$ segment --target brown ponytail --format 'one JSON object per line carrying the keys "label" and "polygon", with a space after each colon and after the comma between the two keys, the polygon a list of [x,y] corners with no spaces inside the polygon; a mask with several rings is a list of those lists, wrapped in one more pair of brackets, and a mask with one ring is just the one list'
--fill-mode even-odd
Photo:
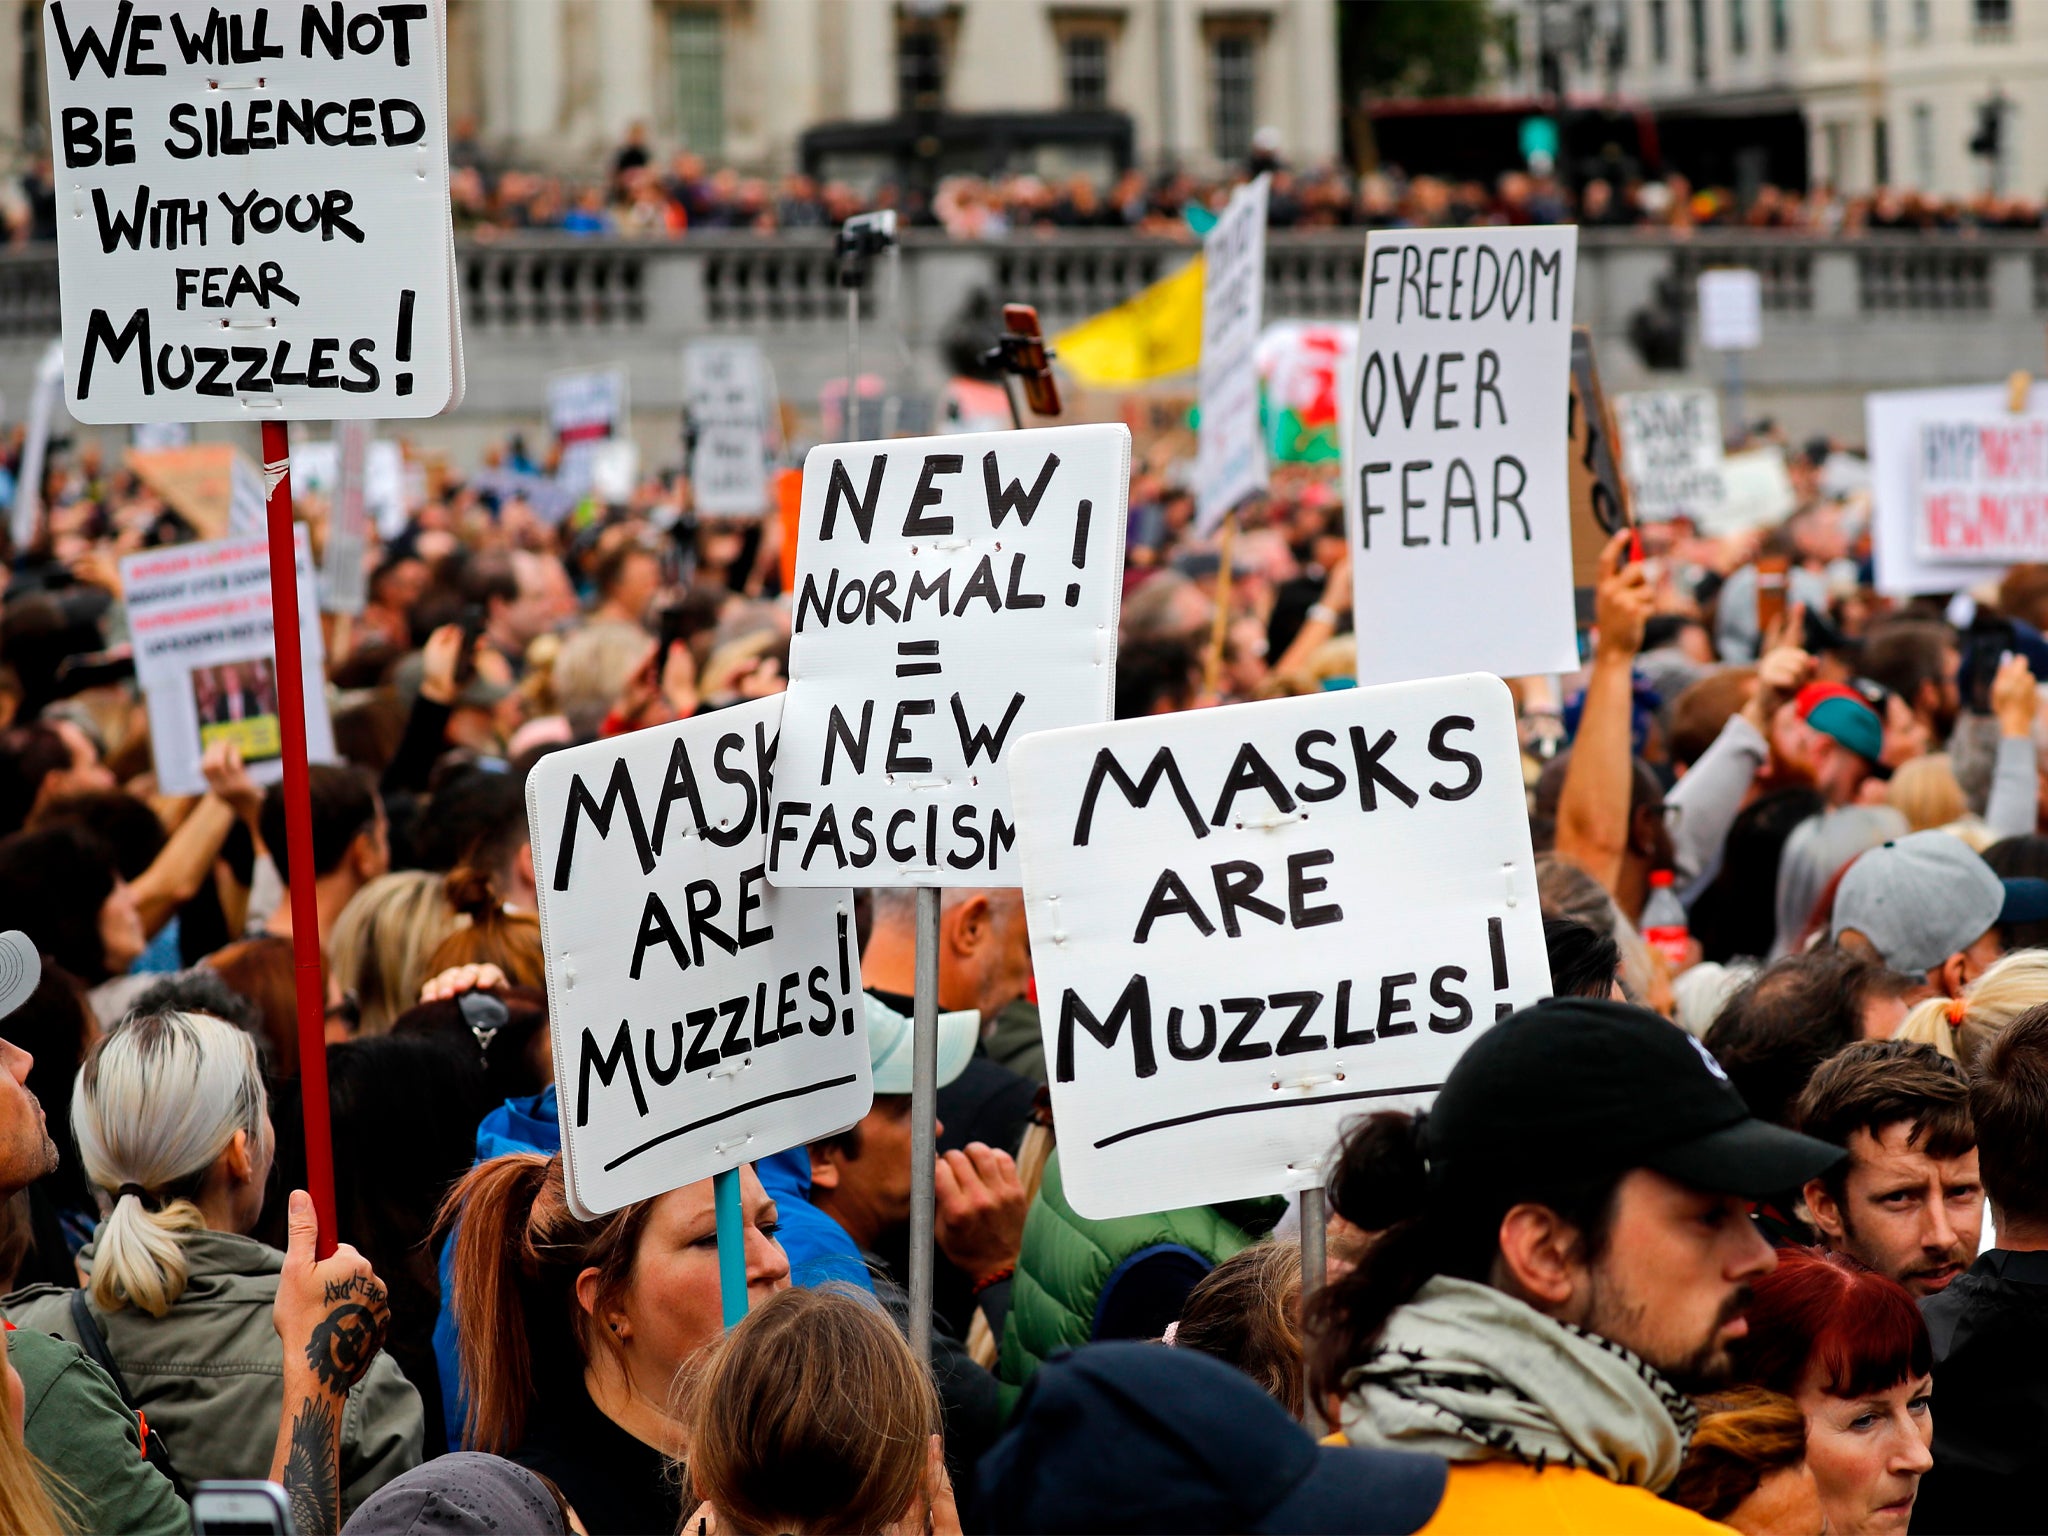
{"label": "brown ponytail", "polygon": [[500,967],[511,984],[539,988],[545,985],[544,954],[538,920],[532,913],[507,911],[489,875],[470,866],[458,866],[446,879],[445,890],[450,905],[458,915],[458,926],[434,950],[424,969],[429,978],[454,967],[487,963]]}
{"label": "brown ponytail", "polygon": [[452,1230],[451,1306],[468,1406],[466,1437],[471,1449],[507,1456],[519,1447],[525,1434],[528,1406],[541,1394],[579,1391],[583,1368],[606,1335],[576,1301],[575,1282],[584,1269],[598,1268],[598,1311],[624,1292],[652,1204],[649,1200],[586,1223],[568,1207],[560,1157],[520,1152],[477,1164],[449,1193],[436,1220],[435,1239]]}

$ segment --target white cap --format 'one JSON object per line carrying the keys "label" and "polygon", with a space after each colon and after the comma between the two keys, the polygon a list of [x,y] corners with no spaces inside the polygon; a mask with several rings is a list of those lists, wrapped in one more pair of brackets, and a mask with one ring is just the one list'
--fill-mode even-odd
{"label": "white cap", "polygon": [[[913,1020],[882,1003],[871,994],[864,994],[874,1093],[900,1095],[912,1092],[912,1052]],[[939,1013],[938,1018],[937,1086],[944,1087],[960,1077],[973,1053],[980,1031],[980,1013],[972,1009]]]}
{"label": "white cap", "polygon": [[39,952],[26,934],[18,930],[0,931],[0,1018],[11,1014],[27,1000],[39,984],[41,972]]}

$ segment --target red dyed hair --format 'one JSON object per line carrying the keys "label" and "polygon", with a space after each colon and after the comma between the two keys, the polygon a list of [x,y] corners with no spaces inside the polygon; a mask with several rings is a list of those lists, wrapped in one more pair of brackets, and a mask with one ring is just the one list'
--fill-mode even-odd
{"label": "red dyed hair", "polygon": [[1854,1398],[1889,1389],[1901,1382],[1931,1373],[1931,1343],[1917,1303],[1901,1285],[1842,1256],[1799,1247],[1779,1248],[1777,1268],[1754,1283],[1754,1304],[1748,1309],[1749,1335],[1741,1347],[1740,1362],[1744,1379],[1786,1395],[1796,1395],[1811,1367],[1818,1367],[1820,1384],[1831,1396]]}

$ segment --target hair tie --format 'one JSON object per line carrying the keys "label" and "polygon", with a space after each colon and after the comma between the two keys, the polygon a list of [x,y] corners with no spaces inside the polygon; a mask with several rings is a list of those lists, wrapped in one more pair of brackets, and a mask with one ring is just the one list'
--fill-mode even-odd
{"label": "hair tie", "polygon": [[155,1211],[157,1207],[146,1190],[141,1185],[132,1182],[122,1184],[117,1191],[117,1200],[132,1195],[141,1203],[146,1210]]}
{"label": "hair tie", "polygon": [[1956,998],[1949,1002],[1946,1012],[1947,1021],[1952,1028],[1960,1027],[1964,1024],[1967,1014],[1967,1005],[1964,998]]}

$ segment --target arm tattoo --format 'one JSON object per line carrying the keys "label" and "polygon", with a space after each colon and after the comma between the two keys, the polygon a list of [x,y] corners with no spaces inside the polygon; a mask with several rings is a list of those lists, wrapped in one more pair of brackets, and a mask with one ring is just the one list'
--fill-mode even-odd
{"label": "arm tattoo", "polygon": [[284,1475],[286,1492],[294,1524],[301,1536],[330,1536],[341,1526],[338,1483],[339,1429],[336,1406],[312,1397],[303,1400],[292,1426]]}

